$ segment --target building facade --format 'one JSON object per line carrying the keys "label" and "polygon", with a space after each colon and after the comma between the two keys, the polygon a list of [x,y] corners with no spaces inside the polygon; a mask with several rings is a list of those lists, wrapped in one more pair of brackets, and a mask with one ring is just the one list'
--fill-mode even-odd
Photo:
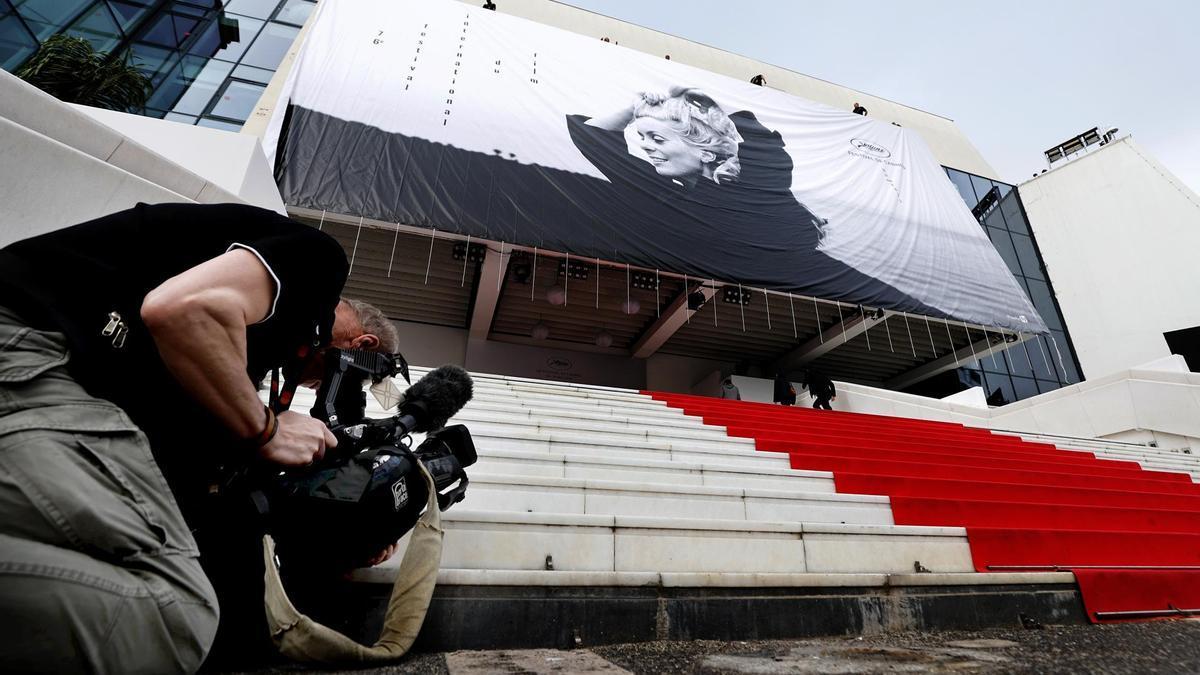
{"label": "building facade", "polygon": [[[238,131],[256,109],[272,105],[266,87],[287,73],[276,72],[317,4],[310,0],[99,0],[0,0],[0,65],[12,71],[27,59],[44,39],[59,32],[86,37],[98,50],[129,59],[149,77],[154,88],[143,114],[177,122]],[[561,4],[536,0],[505,0],[497,10],[586,35],[614,40],[626,47],[656,54],[733,77],[764,75],[770,86],[822,103],[848,109],[856,100],[865,103],[873,116],[919,131],[1007,264],[1050,327],[1051,333],[966,365],[914,388],[913,392],[942,397],[969,386],[982,386],[993,404],[1015,401],[1080,381],[1079,368],[1066,327],[1018,191],[1012,186],[995,180],[995,173],[950,119],[713,48]]]}
{"label": "building facade", "polygon": [[236,131],[241,128],[285,54],[317,3],[307,0],[149,0],[0,0],[0,66],[11,71],[19,67],[45,39],[59,32],[87,38],[98,51],[129,59],[150,79],[153,89],[143,114],[179,122]]}

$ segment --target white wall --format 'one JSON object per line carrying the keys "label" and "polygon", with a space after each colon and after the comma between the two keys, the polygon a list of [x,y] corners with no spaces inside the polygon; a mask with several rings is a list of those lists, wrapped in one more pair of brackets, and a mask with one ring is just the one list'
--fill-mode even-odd
{"label": "white wall", "polygon": [[195,202],[206,203],[239,201],[237,195],[154,152],[129,137],[7,73],[0,70],[0,246],[131,207],[138,202]]}
{"label": "white wall", "polygon": [[286,210],[258,138],[238,133],[79,105],[71,105],[77,110],[154,152],[234,194],[246,203],[286,214]]}
{"label": "white wall", "polygon": [[645,370],[643,362],[626,357],[484,340],[472,339],[467,342],[466,368],[472,371],[574,383],[641,389],[645,387]]}
{"label": "white wall", "polygon": [[1188,189],[1128,136],[1018,186],[1086,379],[1096,378],[1171,354],[1162,333],[1200,325],[1200,196]]}
{"label": "white wall", "polygon": [[646,389],[650,390],[708,395],[714,394],[719,386],[722,372],[726,374],[732,372],[733,364],[712,360],[657,353],[645,359]]}
{"label": "white wall", "polygon": [[464,329],[401,321],[393,321],[399,333],[400,351],[408,363],[415,366],[435,367],[446,364],[451,364],[466,367],[466,362],[468,331]]}

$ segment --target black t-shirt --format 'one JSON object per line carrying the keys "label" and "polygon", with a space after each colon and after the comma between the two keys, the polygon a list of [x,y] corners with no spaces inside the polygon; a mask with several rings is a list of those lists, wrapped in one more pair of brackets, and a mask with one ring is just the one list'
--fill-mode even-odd
{"label": "black t-shirt", "polygon": [[[330,336],[335,308],[347,275],[347,260],[339,244],[327,235],[271,211],[245,205],[139,204],[135,208],[22,241],[0,250],[0,303],[19,313],[36,328],[64,332],[71,349],[71,374],[93,395],[119,404],[148,436],[157,460],[177,493],[201,488],[221,463],[242,458],[248,454],[216,419],[193,400],[169,374],[139,316],[145,294],[170,278],[238,246],[250,250],[266,265],[275,282],[275,298],[270,316],[247,329],[248,377],[257,384],[271,368],[282,364],[302,346]],[[115,311],[129,328],[123,344],[117,348],[113,337],[100,334]]]}

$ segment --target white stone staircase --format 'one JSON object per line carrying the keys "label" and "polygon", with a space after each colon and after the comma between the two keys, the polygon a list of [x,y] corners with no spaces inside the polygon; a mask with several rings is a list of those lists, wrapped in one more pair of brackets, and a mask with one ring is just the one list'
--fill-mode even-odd
{"label": "white stone staircase", "polygon": [[[938,576],[948,583],[1060,583],[1072,581],[1071,574],[975,575],[964,528],[895,526],[886,496],[836,494],[831,472],[791,470],[787,454],[757,451],[752,440],[726,437],[724,427],[708,425],[635,391],[584,385],[571,385],[475,373],[475,398],[452,421],[470,427],[479,455],[465,500],[445,513],[446,534],[440,583],[509,583],[574,584],[646,583],[647,574],[664,584],[665,575],[685,575],[697,585],[744,583],[748,575],[775,585],[893,585],[915,576],[928,585]],[[399,555],[387,564],[354,573],[362,581],[389,582]],[[311,394],[299,395],[295,405],[300,410],[312,405]],[[914,575],[917,564],[934,574]],[[371,406],[369,416],[382,416],[385,411]],[[414,381],[427,371],[413,368]]]}
{"label": "white stone staircase", "polygon": [[1047,434],[1034,434],[1022,432],[994,431],[999,434],[1018,436],[1026,440],[1054,444],[1061,449],[1091,453],[1102,458],[1137,462],[1143,469],[1186,473],[1190,474],[1194,481],[1200,481],[1200,455],[1192,454],[1189,448],[1174,449],[1160,448],[1144,444],[1100,439],[1092,439],[1069,437]]}

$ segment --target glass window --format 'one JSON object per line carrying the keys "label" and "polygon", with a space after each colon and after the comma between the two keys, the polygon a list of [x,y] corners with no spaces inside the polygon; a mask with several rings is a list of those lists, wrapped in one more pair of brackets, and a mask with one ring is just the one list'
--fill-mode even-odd
{"label": "glass window", "polygon": [[1062,325],[1051,296],[1049,287],[1045,281],[1034,279],[1024,279],[1031,300],[1049,328],[1061,330]]}
{"label": "glass window", "polygon": [[174,51],[142,42],[136,42],[130,46],[129,51],[132,55],[132,62],[146,77],[153,78],[174,55]]}
{"label": "glass window", "polygon": [[1051,391],[1054,391],[1061,387],[1060,383],[1041,380],[1037,380],[1038,387],[1041,393],[1047,393]]}
{"label": "glass window", "polygon": [[251,66],[273,70],[277,68],[299,32],[299,28],[273,23],[268,23],[251,46],[241,62]]}
{"label": "glass window", "polygon": [[1012,272],[1016,275],[1021,275],[1021,268],[1018,260],[1017,253],[1014,247],[1007,231],[991,227],[986,228],[987,233],[998,253]]}
{"label": "glass window", "polygon": [[970,175],[971,184],[973,184],[975,196],[975,203],[969,205],[973,208],[992,188],[992,182],[988,179],[973,175]]}
{"label": "glass window", "polygon": [[226,5],[226,12],[263,19],[268,19],[271,15],[279,3],[279,0],[231,0]]}
{"label": "glass window", "polygon": [[219,96],[211,111],[212,115],[232,120],[245,121],[253,109],[265,88],[263,85],[230,80],[225,89]]}
{"label": "glass window", "polygon": [[274,71],[245,65],[238,65],[233,72],[233,77],[243,80],[265,84],[269,83],[274,74]]}
{"label": "glass window", "polygon": [[[182,56],[177,63],[163,79],[150,98],[148,105],[166,110],[172,109],[180,98],[188,89],[200,74],[205,65],[205,60],[192,56]],[[197,114],[204,108],[188,111]],[[207,97],[211,98],[212,90]]]}
{"label": "glass window", "polygon": [[1040,394],[1036,381],[1032,379],[1023,377],[1017,377],[1013,376],[1012,380],[1017,400],[1021,400]]}
{"label": "glass window", "polygon": [[[224,48],[220,48],[219,27],[216,21],[209,24],[201,37],[193,47],[193,53],[205,56],[211,53],[213,58],[228,61],[236,62],[244,53],[264,24],[261,20],[243,17],[232,17],[237,19],[238,27],[238,40],[227,44]],[[203,49],[212,49],[215,45],[216,53],[199,51]]]}
{"label": "glass window", "polygon": [[1011,231],[1021,233],[1026,235],[1030,234],[1029,227],[1021,212],[1018,193],[1015,189],[1009,195],[1001,200],[1000,207],[1008,227]]}
{"label": "glass window", "polygon": [[128,33],[135,25],[139,21],[150,11],[151,7],[143,3],[113,0],[108,0],[108,4],[122,30]]}
{"label": "glass window", "polygon": [[999,406],[1016,401],[1015,393],[1010,378],[1006,375],[1000,375],[989,373],[986,376],[985,396],[986,394],[988,404],[994,406]]}
{"label": "glass window", "polygon": [[1039,336],[1022,343],[1022,349],[1026,351],[1030,362],[1033,366],[1034,374],[1040,379],[1058,381],[1057,370],[1050,360],[1051,356],[1050,350],[1046,349],[1047,345],[1043,338]]}
{"label": "glass window", "polygon": [[1025,276],[1037,279],[1046,279],[1041,267],[1039,258],[1035,249],[1031,237],[1013,232],[1011,236],[1018,257],[1021,263],[1021,267]]}
{"label": "glass window", "polygon": [[164,118],[169,121],[173,121],[188,124],[195,124],[197,117],[190,115],[186,115],[175,112],[167,112]]}
{"label": "glass window", "polygon": [[298,26],[302,26],[308,18],[315,7],[315,3],[304,0],[287,0],[286,4],[281,8],[275,18],[275,21],[281,22]]}
{"label": "glass window", "polygon": [[38,44],[33,37],[16,16],[11,15],[0,19],[0,68],[9,71],[14,70],[36,51]]}
{"label": "glass window", "polygon": [[959,382],[967,388],[983,385],[982,374],[971,365],[964,366],[958,369]]}
{"label": "glass window", "polygon": [[[989,373],[993,373],[1008,374],[1009,371],[1006,362],[1000,353],[993,353],[985,356],[981,356],[979,360],[985,371]],[[988,336],[994,338],[994,333]]]}
{"label": "glass window", "polygon": [[122,34],[115,20],[105,4],[100,3],[84,13],[70,27],[66,32],[71,35],[82,37],[88,40],[96,51],[108,53],[118,46],[122,38]]}
{"label": "glass window", "polygon": [[[197,115],[203,112],[233,67],[231,63],[215,60],[208,60],[199,72],[192,75],[188,82],[185,92],[172,107],[173,112]],[[188,57],[189,61],[196,57]]]}
{"label": "glass window", "polygon": [[970,177],[965,173],[952,169],[946,168],[948,176],[969,208],[973,208],[978,202],[974,195],[973,189],[971,185]]}
{"label": "glass window", "polygon": [[175,36],[175,44],[183,46],[191,35],[196,32],[201,22],[201,18],[182,13],[173,13],[172,18],[172,24]]}
{"label": "glass window", "polygon": [[27,24],[39,40],[43,40],[58,32],[62,27],[67,25],[93,2],[93,0],[17,0],[13,4],[18,14],[26,20]]}
{"label": "glass window", "polygon": [[240,124],[207,118],[202,118],[198,121],[197,126],[219,129],[229,131],[236,132],[240,131],[242,125]]}
{"label": "glass window", "polygon": [[163,12],[151,20],[144,32],[139,37],[139,42],[143,42],[169,49],[174,49],[178,47],[176,39],[173,18],[169,12]]}
{"label": "glass window", "polygon": [[1009,372],[1019,376],[1030,377],[1034,376],[1031,361],[1027,358],[1025,349],[1019,344],[1010,347],[1010,348],[1004,352],[1005,359],[1007,363]]}
{"label": "glass window", "polygon": [[167,81],[176,66],[182,59],[182,55],[177,52],[173,51],[168,53],[167,57],[162,66],[151,78],[152,89],[156,90]]}
{"label": "glass window", "polygon": [[983,221],[985,225],[996,228],[1003,229],[1007,229],[1001,209],[997,205],[988,212]]}

